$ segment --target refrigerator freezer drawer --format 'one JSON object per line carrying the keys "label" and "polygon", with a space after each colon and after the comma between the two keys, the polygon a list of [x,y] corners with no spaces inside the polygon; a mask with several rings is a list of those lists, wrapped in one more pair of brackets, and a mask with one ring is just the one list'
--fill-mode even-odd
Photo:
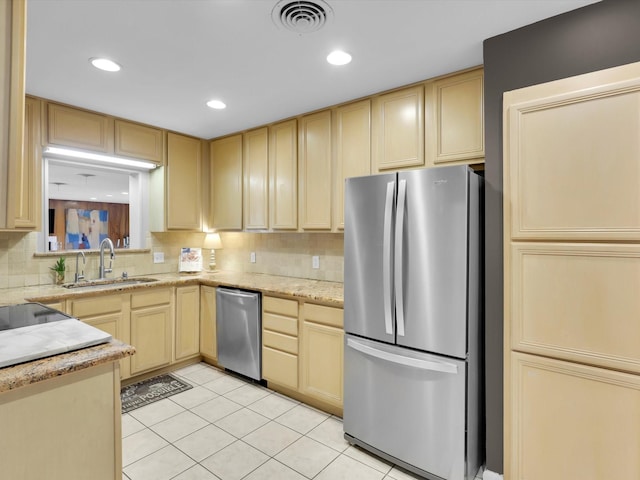
{"label": "refrigerator freezer drawer", "polygon": [[358,444],[371,447],[422,471],[447,480],[462,480],[466,477],[465,458],[465,406],[466,362],[459,360],[419,352],[347,335],[345,339],[345,377],[344,430],[346,434],[359,440]]}

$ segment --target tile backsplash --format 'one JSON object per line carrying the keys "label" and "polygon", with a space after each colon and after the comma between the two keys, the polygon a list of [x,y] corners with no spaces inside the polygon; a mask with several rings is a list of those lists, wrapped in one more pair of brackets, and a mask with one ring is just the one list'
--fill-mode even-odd
{"label": "tile backsplash", "polygon": [[[239,233],[221,232],[223,249],[216,250],[216,261],[218,270],[261,273],[343,282],[343,233]],[[54,279],[53,274],[49,269],[55,262],[59,255],[45,254],[36,254],[37,233],[0,232],[0,289],[52,284]],[[112,276],[119,276],[126,271],[130,276],[139,275],[177,272],[180,247],[196,247],[203,244],[205,233],[193,233],[171,232],[148,234],[145,244],[149,250],[116,250]],[[84,269],[87,280],[97,278],[98,274],[99,257],[97,252],[87,252]],[[72,281],[75,270],[76,253],[59,253],[67,259],[65,282]],[[164,263],[153,264],[153,255],[156,251],[164,253]],[[203,249],[203,268],[207,270],[209,261],[209,250]],[[319,256],[319,269],[312,268],[312,256]],[[255,263],[250,262],[250,252],[255,252]]]}

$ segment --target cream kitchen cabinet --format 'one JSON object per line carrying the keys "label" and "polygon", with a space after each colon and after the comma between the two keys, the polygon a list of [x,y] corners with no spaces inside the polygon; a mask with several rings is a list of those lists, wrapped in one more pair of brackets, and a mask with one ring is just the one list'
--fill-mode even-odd
{"label": "cream kitchen cabinet", "polygon": [[216,291],[215,287],[201,285],[200,290],[200,353],[206,358],[210,360],[217,360],[216,319]]}
{"label": "cream kitchen cabinet", "polygon": [[299,187],[298,191],[299,203],[299,225],[302,230],[331,230],[332,182],[331,110],[327,110],[302,117],[299,122],[299,142],[298,165]]}
{"label": "cream kitchen cabinet", "polygon": [[428,82],[425,87],[425,122],[426,166],[436,166],[454,164],[483,163],[484,159],[484,123],[483,68]]}
{"label": "cream kitchen cabinet", "polygon": [[302,308],[301,321],[300,356],[300,391],[304,394],[340,408],[343,406],[343,344],[344,340],[343,323],[343,309],[305,302]]}
{"label": "cream kitchen cabinet", "polygon": [[178,361],[192,357],[198,356],[200,352],[200,289],[199,285],[192,285],[190,286],[176,287],[176,306],[175,329],[174,361]]}
{"label": "cream kitchen cabinet", "polygon": [[169,132],[167,136],[167,162],[164,180],[164,189],[158,187],[166,196],[166,230],[181,230],[202,231],[202,167],[201,163],[202,153],[201,140]]}
{"label": "cream kitchen cabinet", "polygon": [[372,152],[374,173],[391,170],[420,167],[424,166],[424,85],[417,85],[377,96],[372,99]]}
{"label": "cream kitchen cabinet", "polygon": [[[129,344],[132,344],[130,333],[130,299],[128,294],[112,294],[106,295],[67,300],[68,313],[84,322],[110,334],[113,338]],[[125,379],[131,376],[131,357],[120,360],[120,372],[121,378]]]}
{"label": "cream kitchen cabinet", "polygon": [[219,230],[242,230],[243,212],[243,174],[242,165],[243,161],[242,144],[242,135],[238,134],[210,142],[210,163],[211,207],[212,217],[210,227]]}
{"label": "cream kitchen cabinet", "polygon": [[342,106],[335,109],[333,125],[334,129],[333,139],[335,155],[335,166],[333,203],[334,213],[334,228],[342,230],[344,226],[344,201],[345,179],[351,177],[371,175],[371,101],[367,99],[362,101]]}
{"label": "cream kitchen cabinet", "polygon": [[262,349],[262,375],[268,382],[283,386],[294,391],[298,389],[298,304],[296,300],[285,299],[264,295],[262,302],[262,326],[263,330]]}
{"label": "cream kitchen cabinet", "polygon": [[269,224],[273,230],[296,230],[298,225],[297,219],[298,213],[297,204],[298,200],[297,183],[297,123],[295,119],[271,125],[269,129]]}
{"label": "cream kitchen cabinet", "polygon": [[114,150],[114,119],[106,115],[69,106],[47,102],[46,107],[47,112],[46,133],[46,144],[92,151],[108,154],[112,154]]}
{"label": "cream kitchen cabinet", "polygon": [[243,138],[243,176],[244,184],[243,195],[244,229],[249,230],[264,230],[269,228],[269,183],[268,158],[269,154],[268,143],[269,134],[267,126],[244,133]]}
{"label": "cream kitchen cabinet", "polygon": [[130,342],[136,349],[136,353],[131,359],[131,374],[135,375],[158,368],[169,365],[172,361],[173,326],[174,320],[174,300],[172,288],[155,288],[142,290],[131,294]]}
{"label": "cream kitchen cabinet", "polygon": [[640,357],[637,344],[640,279],[640,197],[638,139],[640,128],[640,63],[635,63],[504,93],[504,326],[505,478],[640,478],[640,462],[632,452],[640,451]]}
{"label": "cream kitchen cabinet", "polygon": [[[38,182],[39,171],[34,170],[39,159],[31,156],[29,151],[23,156],[23,149],[25,122],[25,65],[26,43],[26,2],[23,0],[3,1],[0,6],[0,57],[3,67],[0,73],[0,94],[3,98],[0,102],[0,198],[5,199],[0,207],[0,229],[35,229],[40,218],[32,218],[40,186]],[[32,118],[27,118],[27,128],[31,125]],[[36,132],[32,130],[27,136]]]}
{"label": "cream kitchen cabinet", "polygon": [[165,132],[161,129],[128,121],[119,119],[114,119],[114,126],[115,133],[114,149],[115,155],[142,160],[150,161],[161,166],[164,164],[165,152]]}

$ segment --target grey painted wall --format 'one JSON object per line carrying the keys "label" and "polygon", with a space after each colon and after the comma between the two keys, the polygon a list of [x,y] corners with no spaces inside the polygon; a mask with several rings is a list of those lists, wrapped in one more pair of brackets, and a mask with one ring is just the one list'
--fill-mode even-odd
{"label": "grey painted wall", "polygon": [[503,92],[610,67],[640,61],[640,0],[605,0],[597,3],[484,41],[485,105],[485,273],[485,324],[486,354],[485,359],[486,399],[486,452],[487,468],[495,472],[503,473],[503,294],[502,187],[502,96]]}

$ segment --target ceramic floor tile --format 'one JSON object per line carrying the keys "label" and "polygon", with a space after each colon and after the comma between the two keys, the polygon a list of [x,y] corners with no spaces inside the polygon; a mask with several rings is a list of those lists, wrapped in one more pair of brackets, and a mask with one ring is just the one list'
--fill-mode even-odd
{"label": "ceramic floor tile", "polygon": [[169,445],[139,460],[125,468],[125,473],[129,476],[131,480],[169,480],[196,464],[193,460],[173,446]]}
{"label": "ceramic floor tile", "polygon": [[381,480],[385,474],[344,455],[341,455],[314,478],[316,480]]}
{"label": "ceramic floor tile", "polygon": [[190,411],[200,416],[211,423],[213,423],[230,414],[242,408],[241,406],[221,396],[220,396],[194,407]]}
{"label": "ceramic floor tile", "polygon": [[344,454],[385,474],[389,473],[393,465],[385,460],[355,446],[349,446],[344,452]]}
{"label": "ceramic floor tile", "polygon": [[205,367],[195,371],[182,375],[182,377],[194,383],[199,384],[204,384],[212,381],[218,379],[228,376],[227,374],[220,370],[210,367]]}
{"label": "ceramic floor tile", "polygon": [[253,446],[269,456],[274,456],[300,438],[301,434],[282,425],[275,422],[270,422],[244,437],[243,441]]}
{"label": "ceramic floor tile", "polygon": [[198,464],[195,465],[179,475],[173,478],[172,480],[219,480],[219,478],[210,472],[200,465]]}
{"label": "ceramic floor tile", "polygon": [[395,480],[422,480],[422,477],[419,476],[401,469],[398,467],[394,466],[389,472],[387,476]]}
{"label": "ceramic floor tile", "polygon": [[306,477],[305,477],[279,462],[273,459],[271,459],[249,474],[242,480],[306,480]]}
{"label": "ceramic floor tile", "polygon": [[209,425],[175,442],[174,445],[182,451],[198,462],[215,453],[236,441],[237,439],[228,433],[213,425]]}
{"label": "ceramic floor tile", "polygon": [[276,393],[272,393],[272,394],[257,401],[247,407],[268,418],[273,419],[292,409],[300,403]]}
{"label": "ceramic floor tile", "polygon": [[170,373],[175,374],[177,374],[181,376],[187,375],[188,374],[193,373],[207,367],[205,363],[199,362],[201,363],[196,363],[179,369],[172,372]]}
{"label": "ceramic floor tile", "polygon": [[301,437],[301,438],[275,456],[274,458],[284,464],[309,478],[313,478],[338,456],[338,452],[307,437]]}
{"label": "ceramic floor tile", "polygon": [[128,414],[124,414],[122,417],[121,427],[122,431],[122,436],[123,438],[146,428],[143,424]]}
{"label": "ceramic floor tile", "polygon": [[267,461],[269,457],[251,446],[241,441],[237,441],[232,444],[202,461],[201,464],[207,469],[223,480],[239,480]]}
{"label": "ceramic floor tile", "polygon": [[247,406],[271,394],[271,392],[265,388],[259,386],[248,384],[246,384],[225,394],[225,397],[235,402],[244,406]]}
{"label": "ceramic floor tile", "polygon": [[174,442],[210,424],[201,417],[188,411],[185,411],[168,419],[158,423],[149,428],[151,429],[169,442]]}
{"label": "ceramic floor tile", "polygon": [[178,404],[184,408],[190,409],[207,401],[217,397],[219,395],[214,392],[201,386],[194,386],[193,388],[172,396],[171,397],[171,401]]}
{"label": "ceramic floor tile", "polygon": [[330,417],[323,422],[308,433],[307,436],[320,442],[340,452],[342,452],[349,447],[349,443],[344,438],[343,424],[341,420],[335,417]]}
{"label": "ceramic floor tile", "polygon": [[215,422],[215,425],[238,438],[241,438],[257,429],[270,421],[270,420],[255,412],[246,408],[243,408]]}
{"label": "ceramic floor tile", "polygon": [[303,434],[307,433],[316,427],[330,416],[330,415],[303,405],[298,405],[275,419],[279,423],[284,425]]}
{"label": "ceramic floor tile", "polygon": [[224,375],[224,376],[214,379],[213,380],[203,384],[204,387],[211,390],[216,393],[222,395],[227,393],[238,388],[245,386],[246,382],[233,376],[229,375]]}
{"label": "ceramic floor tile", "polygon": [[185,409],[172,401],[168,398],[167,398],[129,412],[130,415],[145,425],[150,426],[160,422],[185,411]]}
{"label": "ceramic floor tile", "polygon": [[124,467],[168,445],[168,442],[149,429],[145,429],[127,437],[122,440],[122,463]]}

